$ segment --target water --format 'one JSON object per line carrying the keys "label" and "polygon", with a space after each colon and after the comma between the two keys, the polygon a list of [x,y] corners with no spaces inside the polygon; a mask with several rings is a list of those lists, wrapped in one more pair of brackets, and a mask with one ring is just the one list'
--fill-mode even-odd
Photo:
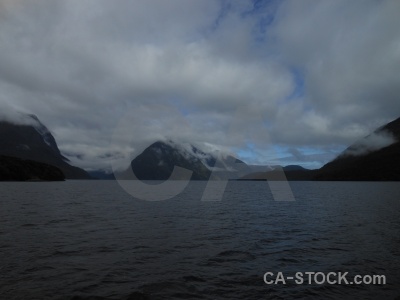
{"label": "water", "polygon": [[[170,200],[158,202],[136,200],[126,193],[113,181],[69,181],[58,183],[0,183],[0,299],[399,299],[400,293],[400,183],[324,182],[290,182],[296,202],[275,202],[266,182],[230,182],[221,202],[200,202],[205,182],[194,182],[180,195]],[[351,275],[382,274],[386,276],[387,285],[362,285],[298,284],[289,280],[286,284],[268,285],[263,281],[263,274],[270,271],[292,277],[296,272],[347,272]]]}

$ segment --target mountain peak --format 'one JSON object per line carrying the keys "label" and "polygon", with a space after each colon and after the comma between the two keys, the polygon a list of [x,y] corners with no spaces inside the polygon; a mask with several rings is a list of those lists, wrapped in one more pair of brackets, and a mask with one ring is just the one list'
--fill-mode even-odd
{"label": "mountain peak", "polygon": [[399,141],[400,139],[400,118],[399,118],[375,130],[370,134],[357,141],[344,150],[335,160],[349,156],[359,156],[366,155],[370,153],[374,152],[389,146]]}
{"label": "mountain peak", "polygon": [[0,147],[0,154],[4,155],[46,163],[60,168],[64,173],[66,178],[81,179],[87,179],[91,177],[82,169],[72,166],[67,163],[68,159],[65,158],[61,153],[53,136],[46,126],[42,123],[36,115],[17,113],[18,118],[13,122],[14,120],[3,118],[0,122],[0,139],[3,143]]}
{"label": "mountain peak", "polygon": [[397,141],[400,141],[400,118],[398,118],[388,123],[377,130],[378,132],[383,131],[389,132],[390,133],[395,137]]}
{"label": "mountain peak", "polygon": [[[232,173],[249,169],[247,165],[233,156],[227,154],[221,155],[215,152],[210,153],[198,146],[188,143],[180,143],[170,140],[162,141],[161,140],[153,143],[149,146],[131,162],[131,167],[136,177],[140,180],[167,180],[171,174],[175,166],[181,167],[193,171],[191,179],[196,180],[207,180],[213,171],[218,171],[218,177],[213,179],[231,178]],[[218,166],[214,166],[218,160]],[[129,174],[127,170],[124,174]]]}
{"label": "mountain peak", "polygon": [[400,118],[398,118],[374,131],[374,132],[350,146],[335,159],[322,167],[318,172],[317,179],[324,180],[374,180],[378,181],[383,180],[400,180]]}
{"label": "mountain peak", "polygon": [[163,142],[165,141],[156,141],[148,147],[131,162],[131,167],[136,177],[140,180],[167,180],[171,174],[175,165],[193,171],[192,179],[197,180],[207,180],[211,173],[201,162],[197,157],[191,155],[177,144],[171,141]]}

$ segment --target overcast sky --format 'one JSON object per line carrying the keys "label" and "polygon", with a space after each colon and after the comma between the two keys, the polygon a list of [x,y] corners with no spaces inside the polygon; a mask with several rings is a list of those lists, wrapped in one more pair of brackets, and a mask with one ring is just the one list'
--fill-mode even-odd
{"label": "overcast sky", "polygon": [[168,138],[181,142],[192,142],[230,150],[248,163],[265,164],[298,164],[315,169],[333,158],[347,146],[376,128],[400,116],[400,0],[273,1],[161,0],[0,0],[0,108],[3,114],[15,110],[36,114],[54,135],[62,152],[76,165],[89,169],[110,168],[110,163],[127,155],[134,156],[146,145],[158,139]]}

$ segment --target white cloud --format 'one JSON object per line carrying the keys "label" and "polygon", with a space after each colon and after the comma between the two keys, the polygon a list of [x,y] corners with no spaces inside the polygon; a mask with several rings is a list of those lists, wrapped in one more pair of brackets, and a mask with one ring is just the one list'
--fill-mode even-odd
{"label": "white cloud", "polygon": [[[399,114],[400,60],[399,5],[397,1],[333,2],[294,1],[274,2],[255,9],[252,2],[179,0],[97,1],[87,0],[55,1],[46,0],[34,1],[0,1],[0,105],[36,114],[53,132],[62,151],[70,154],[74,163],[86,168],[108,168],[113,155],[118,159],[126,150],[135,153],[156,139],[169,138],[184,142],[207,143],[219,148],[244,149],[249,142],[255,146],[255,153],[262,153],[264,148],[276,144],[297,147],[308,145],[318,147],[348,144]],[[122,137],[132,135],[132,145],[116,144],[112,137],[120,118],[129,116],[131,120]],[[304,80],[303,95],[293,96],[298,87],[293,69],[297,69]],[[266,25],[274,18],[272,25]]]}
{"label": "white cloud", "polygon": [[380,132],[375,132],[371,134],[360,140],[344,151],[343,155],[348,155],[357,156],[366,154],[383,148],[393,144],[396,140],[389,132],[383,131],[378,131]]}
{"label": "white cloud", "polygon": [[[362,124],[367,132],[377,126],[398,116],[400,109],[400,102],[396,100],[400,92],[400,78],[397,74],[400,70],[400,33],[397,29],[400,25],[400,3],[396,1],[351,1],[339,1],[325,1],[316,3],[312,1],[286,1],[279,10],[274,29],[274,34],[287,63],[298,68],[304,73],[305,87],[306,91],[304,108],[311,109],[322,118],[326,118],[334,132],[355,124]],[[339,139],[340,142],[348,142],[348,139]]]}

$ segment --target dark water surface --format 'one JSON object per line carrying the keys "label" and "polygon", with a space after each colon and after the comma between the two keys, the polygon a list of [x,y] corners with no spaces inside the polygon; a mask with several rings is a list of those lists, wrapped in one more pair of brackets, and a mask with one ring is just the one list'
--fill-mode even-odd
{"label": "dark water surface", "polygon": [[[400,183],[322,182],[290,182],[296,202],[275,202],[266,182],[230,182],[221,202],[200,202],[205,182],[194,182],[180,195],[168,201],[151,202],[134,199],[126,193],[113,181],[69,181],[58,183],[0,183],[0,299],[395,299],[400,296]],[[267,272],[283,272],[285,276],[294,276],[295,272],[347,272],[351,275],[381,274],[386,276],[387,285],[363,285],[297,284],[289,280],[286,284],[268,285],[263,282],[263,274]]]}

